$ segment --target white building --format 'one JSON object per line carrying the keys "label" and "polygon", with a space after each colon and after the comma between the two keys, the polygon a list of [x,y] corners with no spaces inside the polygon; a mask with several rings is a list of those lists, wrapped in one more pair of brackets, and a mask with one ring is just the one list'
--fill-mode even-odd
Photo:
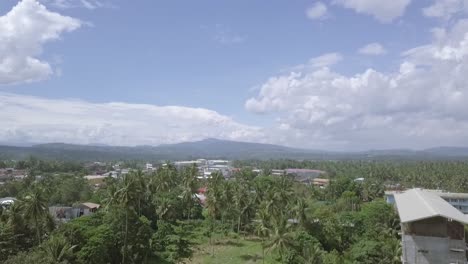
{"label": "white building", "polygon": [[153,164],[149,163],[146,163],[146,170],[150,171],[153,170]]}

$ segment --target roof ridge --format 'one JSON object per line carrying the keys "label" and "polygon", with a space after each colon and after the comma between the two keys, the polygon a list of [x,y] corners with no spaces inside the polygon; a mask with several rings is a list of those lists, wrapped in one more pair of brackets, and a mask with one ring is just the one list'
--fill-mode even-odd
{"label": "roof ridge", "polygon": [[[422,192],[424,191],[420,190],[417,190],[417,189],[415,190],[417,197],[418,195],[418,197],[423,203],[432,213],[432,214],[439,215],[440,215],[440,212],[435,211],[435,209],[425,200],[427,199],[424,199]],[[424,194],[425,195],[428,193]]]}

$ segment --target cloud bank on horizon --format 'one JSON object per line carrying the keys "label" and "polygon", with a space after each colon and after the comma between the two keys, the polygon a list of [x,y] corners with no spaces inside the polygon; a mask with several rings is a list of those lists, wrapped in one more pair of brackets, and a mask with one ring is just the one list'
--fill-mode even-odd
{"label": "cloud bank on horizon", "polygon": [[[395,57],[399,65],[392,71],[380,71],[371,67],[354,74],[340,73],[337,66],[347,63],[347,57],[338,51],[320,55],[294,67],[287,73],[269,77],[260,87],[257,94],[246,100],[244,108],[253,114],[274,116],[275,121],[271,126],[248,125],[210,109],[179,106],[164,106],[119,102],[95,103],[74,99],[55,99],[0,92],[0,138],[2,142],[61,142],[82,144],[95,143],[114,145],[152,145],[213,138],[270,143],[313,148],[346,149],[389,148],[411,147],[416,148],[438,145],[458,145],[468,142],[468,23],[468,0],[435,0],[419,12],[428,19],[440,19],[440,26],[431,29],[432,41],[412,48]],[[11,11],[0,17],[0,86],[43,81],[53,77],[54,69],[41,55],[46,43],[61,39],[63,34],[77,30],[84,23],[80,20],[51,11],[44,5],[35,0],[21,0]],[[323,2],[317,2],[304,11],[308,19],[324,21],[335,8],[344,8],[375,19],[378,23],[389,24],[403,17],[411,0],[382,1],[370,0],[334,0],[328,6]],[[390,56],[389,48],[375,40],[354,51],[356,56],[376,57],[380,55]],[[53,3],[64,8],[80,4],[85,8],[92,9],[88,3],[98,7],[101,1],[57,1]]]}

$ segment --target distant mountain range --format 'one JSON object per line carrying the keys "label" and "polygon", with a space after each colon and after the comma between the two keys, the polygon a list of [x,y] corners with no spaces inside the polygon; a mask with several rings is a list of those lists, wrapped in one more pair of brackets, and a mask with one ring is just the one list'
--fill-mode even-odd
{"label": "distant mountain range", "polygon": [[235,159],[258,159],[262,160],[269,159],[347,160],[381,160],[385,159],[400,160],[414,160],[437,159],[443,160],[454,159],[468,159],[468,148],[460,147],[442,147],[419,150],[398,149],[392,150],[373,150],[358,152],[340,152],[300,149],[276,145],[211,139],[206,139],[201,141],[153,146],[140,146],[130,147],[95,145],[79,145],[59,143],[40,144],[29,146],[0,146],[0,159],[21,159],[31,156],[47,159],[86,161],[133,160],[155,161],[160,160],[183,160],[201,158],[212,158]]}

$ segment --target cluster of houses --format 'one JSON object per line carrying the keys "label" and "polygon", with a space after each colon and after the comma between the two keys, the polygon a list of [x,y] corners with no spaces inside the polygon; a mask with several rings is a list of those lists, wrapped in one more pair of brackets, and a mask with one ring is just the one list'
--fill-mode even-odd
{"label": "cluster of houses", "polygon": [[[213,173],[218,172],[222,174],[227,179],[232,177],[240,169],[232,166],[232,162],[228,160],[223,160],[195,159],[197,160],[176,161],[172,163],[177,169],[182,169],[196,165],[198,173],[197,176],[200,179],[209,179]],[[297,181],[308,185],[312,185],[323,188],[329,185],[330,180],[326,178],[326,172],[321,170],[289,168],[283,170],[277,169],[271,170],[271,175],[276,176],[292,176]],[[118,163],[111,166],[107,164],[98,162],[89,164],[88,169],[93,173],[84,177],[93,185],[97,187],[101,186],[106,178],[109,177],[117,178],[130,172],[130,169],[126,168],[121,168],[121,164]],[[151,163],[146,163],[143,171],[150,172],[156,171],[160,167],[168,166],[165,163],[157,166]],[[254,172],[260,173],[263,171],[259,169],[253,169]]]}
{"label": "cluster of houses", "polygon": [[0,169],[0,185],[4,184],[6,181],[15,180],[21,180],[26,177],[27,173],[26,170],[21,170],[13,168],[4,168]]}
{"label": "cluster of houses", "polygon": [[[95,213],[100,208],[99,204],[88,202],[77,204],[73,206],[50,206],[48,209],[51,216],[58,222],[66,222],[79,217],[89,215]],[[12,206],[17,200],[16,198],[12,197],[5,197],[0,199],[0,207],[6,209]]]}
{"label": "cluster of houses", "polygon": [[191,166],[196,165],[198,169],[198,173],[197,177],[200,179],[206,179],[211,177],[212,173],[216,172],[220,172],[225,178],[231,177],[233,173],[236,169],[231,166],[231,162],[227,160],[218,160],[196,159],[198,160],[184,161],[178,161],[174,162],[174,166],[179,169]]}

